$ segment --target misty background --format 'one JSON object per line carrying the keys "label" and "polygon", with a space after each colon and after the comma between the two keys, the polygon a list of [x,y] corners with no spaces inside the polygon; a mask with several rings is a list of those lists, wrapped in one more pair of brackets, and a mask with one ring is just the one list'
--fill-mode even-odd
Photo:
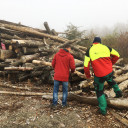
{"label": "misty background", "polygon": [[94,31],[98,35],[102,35],[107,34],[113,31],[119,31],[117,32],[127,31],[128,27],[128,9],[127,4],[128,6],[128,1],[126,0],[0,0],[0,19],[2,20],[6,20],[12,22],[19,23],[19,22],[24,25],[37,28],[44,29],[43,22],[47,21],[50,27],[50,28],[54,29],[59,32],[61,32],[65,30],[67,25],[70,23],[76,26],[81,30],[87,30],[86,32]]}

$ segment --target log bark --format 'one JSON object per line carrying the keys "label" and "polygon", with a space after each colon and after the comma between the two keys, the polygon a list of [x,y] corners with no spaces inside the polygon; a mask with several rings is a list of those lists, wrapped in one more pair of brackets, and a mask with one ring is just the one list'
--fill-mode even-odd
{"label": "log bark", "polygon": [[[121,91],[122,91],[128,87],[128,80],[126,80],[124,81],[118,85]],[[110,91],[105,91],[106,94],[110,97],[114,97],[115,95],[114,91],[113,90],[112,88]]]}
{"label": "log bark", "polygon": [[10,88],[24,90],[29,90],[27,91],[36,90],[41,90],[45,88],[43,87],[27,87],[29,86],[22,87],[14,86],[10,84],[4,84],[4,83],[0,85],[0,87]]}
{"label": "log bark", "polygon": [[86,79],[85,75],[78,71],[75,71],[74,74],[75,74],[81,78],[84,79]]}
{"label": "log bark", "polygon": [[11,43],[16,45],[13,46],[20,47],[27,47],[36,48],[34,47],[38,48],[40,46],[44,46],[46,45],[42,42],[44,41],[40,41],[26,40],[19,40],[13,39],[12,38]]}
{"label": "log bark", "polygon": [[42,75],[44,71],[32,71],[31,74],[32,77],[38,76]]}
{"label": "log bark", "polygon": [[114,80],[118,83],[123,81],[127,79],[128,79],[128,73],[127,73],[125,74],[124,74],[115,78]]}
{"label": "log bark", "polygon": [[110,111],[110,112],[115,118],[128,127],[128,120],[122,117],[118,114],[111,110]]}
{"label": "log bark", "polygon": [[41,61],[37,60],[33,60],[32,63],[36,64],[40,64],[48,66],[52,66],[53,65],[49,62],[47,62],[43,60]]}
{"label": "log bark", "polygon": [[46,30],[48,34],[52,34],[49,26],[47,22],[44,22],[44,25]]}
{"label": "log bark", "polygon": [[5,28],[14,30],[22,32],[33,35],[38,36],[41,38],[46,37],[46,38],[50,38],[54,40],[56,40],[62,42],[66,42],[69,40],[62,38],[61,38],[57,36],[53,36],[48,34],[42,33],[31,28],[24,27],[12,25],[6,24],[1,24],[0,22],[0,26],[5,27]]}
{"label": "log bark", "polygon": [[34,69],[31,67],[5,67],[4,70],[9,70],[14,71],[12,70],[19,71],[30,71]]}
{"label": "log bark", "polygon": [[20,82],[24,81],[31,77],[31,76],[30,72],[29,74],[25,74],[23,75],[21,74],[18,79]]}
{"label": "log bark", "polygon": [[21,39],[21,38],[15,35],[14,36],[6,34],[1,34],[1,38],[4,39],[8,40],[15,39]]}
{"label": "log bark", "polygon": [[51,31],[53,35],[58,36],[58,34],[53,28]]}
{"label": "log bark", "polygon": [[121,58],[115,63],[118,64],[122,61],[123,61],[123,58]]}
{"label": "log bark", "polygon": [[[111,107],[119,109],[128,109],[128,103],[127,98],[108,98],[107,101],[108,106]],[[76,100],[76,101],[88,104],[94,105],[98,105],[98,102],[96,97],[89,97],[81,96],[73,94],[71,94],[70,97],[70,99]]]}
{"label": "log bark", "polygon": [[[12,95],[25,96],[43,96],[41,97],[47,99],[47,96],[52,96],[49,98],[53,98],[53,93],[47,93],[33,92],[18,92],[4,91],[0,91],[0,94]],[[74,92],[69,92],[68,94],[70,98],[70,94],[78,94],[82,92],[81,90]],[[59,97],[62,97],[62,94],[60,93],[58,93]]]}
{"label": "log bark", "polygon": [[0,59],[3,60],[7,59],[12,57],[14,53],[10,50],[0,50]]}
{"label": "log bark", "polygon": [[76,47],[72,46],[71,47],[72,49],[84,55],[86,52]]}
{"label": "log bark", "polygon": [[37,54],[23,56],[21,58],[21,62],[24,63],[29,62],[39,57],[41,55],[39,53],[35,53]]}
{"label": "log bark", "polygon": [[119,75],[124,71],[121,69],[117,70],[114,71],[114,76],[118,76]]}
{"label": "log bark", "polygon": [[39,49],[38,48],[34,48],[22,47],[24,55],[25,54],[32,54],[40,52],[39,51]]}
{"label": "log bark", "polygon": [[72,55],[75,56],[73,57],[82,61],[84,61],[84,54],[83,54],[79,52],[74,51],[76,50],[72,50]]}
{"label": "log bark", "polygon": [[77,45],[75,46],[83,51],[86,51],[87,49],[88,48],[83,46]]}
{"label": "log bark", "polygon": [[11,63],[12,66],[17,66],[22,65],[22,60],[20,60],[22,59],[18,60],[15,62]]}
{"label": "log bark", "polygon": [[[18,60],[16,59],[5,59],[4,63],[5,62],[8,63],[12,63]],[[6,67],[7,67],[7,66],[6,65]]]}

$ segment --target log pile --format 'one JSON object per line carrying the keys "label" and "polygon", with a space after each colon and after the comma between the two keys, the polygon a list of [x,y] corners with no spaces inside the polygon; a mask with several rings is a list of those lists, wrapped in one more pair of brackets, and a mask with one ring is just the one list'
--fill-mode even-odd
{"label": "log pile", "polygon": [[[84,70],[83,66],[84,56],[85,53],[87,48],[80,45],[79,46],[79,42],[84,39],[80,39],[70,40],[58,36],[57,31],[53,33],[49,26],[47,22],[44,23],[46,30],[41,30],[33,28],[28,27],[23,25],[0,20],[0,31],[1,39],[0,60],[0,76],[8,77],[8,79],[13,82],[11,83],[26,81],[28,80],[35,84],[39,86],[44,84],[45,83],[49,83],[53,82],[53,76],[54,72],[52,67],[51,66],[51,62],[53,58],[55,53],[66,44],[69,43],[73,44],[72,47],[72,53],[75,59],[76,69],[75,73],[73,74],[72,75],[72,79],[70,79],[70,83],[73,84],[77,83],[76,88],[79,89],[93,88],[93,81],[87,81],[84,74]],[[115,80],[118,84],[128,79],[127,70],[128,72],[128,65],[122,65],[119,63],[123,60],[122,58],[115,64],[117,65],[113,65]],[[127,88],[126,84],[125,84],[123,89],[124,91],[126,87]],[[107,83],[105,83],[106,87],[108,87]],[[112,95],[112,90],[111,92],[111,97]]]}
{"label": "log pile", "polygon": [[[1,44],[0,55],[0,76],[8,79],[12,84],[18,82],[27,81],[37,86],[41,86],[51,83],[53,84],[53,76],[54,72],[51,63],[55,53],[66,44],[69,43],[73,44],[72,47],[72,53],[75,59],[76,70],[74,74],[73,73],[69,81],[71,85],[70,86],[69,90],[73,91],[75,90],[82,90],[84,94],[84,92],[88,92],[92,93],[91,97],[86,97],[70,93],[68,98],[71,99],[77,100],[80,102],[85,102],[85,103],[97,105],[97,101],[94,93],[93,80],[88,81],[84,74],[84,69],[83,64],[84,58],[87,48],[80,45],[79,44],[80,41],[86,39],[80,39],[70,40],[60,37],[55,30],[51,30],[46,21],[44,24],[46,30],[41,30],[33,28],[28,27],[23,25],[0,20],[0,39]],[[114,72],[114,80],[118,83],[120,88],[123,92],[124,96],[123,99],[116,99],[110,98],[115,96],[113,91],[106,82],[104,87],[106,88],[105,92],[108,96],[108,104],[110,107],[121,108],[128,108],[127,98],[128,96],[128,64],[121,64],[122,58],[113,66]],[[52,98],[52,93],[48,94],[24,92],[20,93],[13,92],[1,91],[0,94],[23,95],[30,95],[28,96],[35,95],[43,95],[43,98],[50,99]],[[23,90],[33,90],[29,87],[24,87],[10,86],[7,87],[11,88]],[[39,87],[36,87],[32,89],[36,89]],[[78,93],[77,94],[81,93],[81,91]],[[93,70],[92,73],[93,76]]]}
{"label": "log pile", "polygon": [[[41,30],[33,28],[28,27],[20,24],[17,24],[1,20],[0,21],[0,40],[1,44],[0,55],[0,76],[8,77],[9,80],[13,83],[25,81],[29,80],[39,86],[45,83],[48,83],[53,82],[53,70],[51,66],[51,62],[55,53],[66,44],[69,43],[73,43],[77,45],[77,47],[72,46],[72,53],[75,57],[76,67],[80,67],[83,66],[83,60],[86,48],[79,45],[77,44],[83,39],[70,40],[60,37],[55,30],[50,30],[50,27],[49,27],[47,22],[44,23],[46,30]],[[83,79],[83,76],[82,76],[78,74],[82,74],[78,71],[74,77],[76,79]],[[79,68],[78,68],[78,70],[84,70]],[[78,75],[79,77],[77,78]]]}

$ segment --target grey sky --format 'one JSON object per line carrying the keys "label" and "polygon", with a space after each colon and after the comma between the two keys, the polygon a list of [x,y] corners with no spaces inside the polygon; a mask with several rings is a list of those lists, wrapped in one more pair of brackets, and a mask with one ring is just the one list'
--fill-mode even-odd
{"label": "grey sky", "polygon": [[116,23],[120,23],[127,24],[128,22],[128,0],[0,0],[0,19],[15,22],[17,23],[20,22],[25,25],[27,25],[33,27],[43,28],[43,22],[46,21],[48,22],[50,27],[55,29],[57,31],[61,31],[65,30],[67,25],[71,23],[74,25],[79,26],[83,29],[85,29],[97,27],[104,27],[102,26],[110,27],[114,26]]}

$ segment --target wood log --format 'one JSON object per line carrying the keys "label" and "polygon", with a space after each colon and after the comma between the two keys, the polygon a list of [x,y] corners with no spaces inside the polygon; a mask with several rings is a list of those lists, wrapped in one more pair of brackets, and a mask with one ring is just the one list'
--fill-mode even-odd
{"label": "wood log", "polygon": [[76,51],[84,55],[85,55],[86,52],[78,48],[73,46],[72,44],[71,47],[71,48]]}
{"label": "wood log", "polygon": [[82,61],[84,61],[84,54],[80,53],[81,52],[77,52],[73,50],[72,51],[72,55],[75,56],[73,57]]}
{"label": "wood log", "polygon": [[[128,103],[127,98],[108,98],[107,101],[108,106],[111,107],[119,109],[128,109]],[[71,94],[70,97],[70,99],[75,100],[79,102],[80,102],[93,105],[98,105],[97,97],[89,97],[81,96],[73,94]]]}
{"label": "wood log", "polygon": [[19,40],[13,39],[12,38],[11,43],[16,45],[13,46],[20,47],[28,47],[35,48],[36,47],[37,48],[41,46],[45,46],[44,45],[43,41],[39,41],[27,40]]}
{"label": "wood log", "polygon": [[[12,63],[18,60],[14,58],[12,59],[5,59],[4,63],[5,62],[8,63]],[[6,67],[7,67],[7,66],[6,65]]]}
{"label": "wood log", "polygon": [[6,24],[1,24],[0,22],[0,26],[5,27],[5,28],[14,30],[22,32],[33,35],[37,36],[41,38],[46,37],[46,38],[50,38],[54,40],[56,40],[62,42],[67,42],[68,40],[57,36],[47,35],[49,34],[42,33],[31,28],[24,27],[12,25]]}
{"label": "wood log", "polygon": [[83,82],[82,80],[78,86],[79,89],[86,88],[90,86],[92,89],[93,83],[93,81],[84,80]]}
{"label": "wood log", "polygon": [[12,66],[17,66],[22,65],[22,60],[21,59],[14,62],[11,63]]}
{"label": "wood log", "polygon": [[125,64],[125,65],[122,70],[128,70],[128,64]]}
{"label": "wood log", "polygon": [[18,81],[19,80],[21,82],[27,80],[29,80],[27,79],[31,77],[31,76],[30,72],[29,74],[23,74],[19,75]]}
{"label": "wood log", "polygon": [[6,71],[0,71],[0,76],[4,76],[8,74],[8,72]]}
{"label": "wood log", "polygon": [[84,67],[76,67],[76,71],[80,71],[78,72],[84,71]]}
{"label": "wood log", "polygon": [[1,32],[1,38],[4,39],[8,40],[15,39],[21,39],[21,38],[15,35],[14,36],[6,34],[2,34]]}
{"label": "wood log", "polygon": [[[118,85],[121,91],[122,91],[128,87],[128,80],[126,80],[124,81]],[[110,97],[114,97],[115,95],[114,91],[113,90],[112,88],[110,91],[105,91],[106,94]]]}
{"label": "wood log", "polygon": [[118,64],[122,61],[123,61],[123,58],[121,58],[115,63]]}
{"label": "wood log", "polygon": [[74,74],[78,75],[80,78],[85,79],[86,79],[85,75],[78,71],[75,71]]}
{"label": "wood log", "polygon": [[83,51],[86,51],[87,49],[88,48],[83,46],[77,45],[75,46]]}
{"label": "wood log", "polygon": [[120,75],[123,71],[122,69],[119,69],[114,71],[114,76],[116,76]]}
{"label": "wood log", "polygon": [[128,127],[128,120],[122,117],[118,114],[111,110],[109,110],[110,112],[115,118]]}
{"label": "wood log", "polygon": [[42,75],[44,71],[32,71],[31,74],[32,77],[38,76]]}
{"label": "wood log", "polygon": [[24,90],[29,90],[27,91],[36,90],[41,90],[45,88],[43,87],[36,87],[32,86],[34,87],[27,86],[23,87],[22,86],[18,87],[20,86],[15,86],[12,84],[11,83],[7,84],[2,83],[0,86],[1,87],[10,88]]}
{"label": "wood log", "polygon": [[21,57],[22,64],[23,63],[29,62],[39,57],[41,55],[38,53],[31,55],[26,55]]}
{"label": "wood log", "polygon": [[58,33],[53,29],[52,28],[51,32],[53,35],[58,36]]}
{"label": "wood log", "polygon": [[47,62],[43,60],[41,61],[37,60],[33,60],[32,63],[36,64],[40,64],[48,66],[52,66],[51,63],[52,62]]}
{"label": "wood log", "polygon": [[124,74],[115,78],[114,80],[118,83],[123,81],[127,79],[128,79],[128,73],[127,73],[125,74]]}
{"label": "wood log", "polygon": [[52,34],[49,26],[47,22],[44,22],[44,25],[46,30],[48,34]]}
{"label": "wood log", "polygon": [[1,63],[0,64],[0,70],[4,70],[4,67],[8,67],[9,65],[9,63],[3,62]]}
{"label": "wood log", "polygon": [[0,31],[1,33],[11,35],[9,36],[19,35],[22,33],[14,30],[13,30],[5,28],[0,26]]}
{"label": "wood log", "polygon": [[0,59],[3,60],[7,59],[12,57],[14,53],[10,50],[0,50]]}
{"label": "wood log", "polygon": [[30,71],[34,69],[31,67],[5,67],[4,70],[9,70],[13,71],[11,70],[22,71]]}
{"label": "wood log", "polygon": [[28,67],[35,68],[35,65],[32,63],[25,63],[24,62],[23,67]]}
{"label": "wood log", "polygon": [[[87,83],[86,81],[82,81],[78,86],[80,88],[85,88],[90,86],[90,88],[91,88],[95,87],[93,86],[93,82],[91,82],[91,81]],[[120,76],[119,76],[114,79],[117,83],[119,83],[123,81],[128,79],[128,73],[125,74]],[[108,96],[112,96],[116,93],[110,94],[112,95],[108,94],[111,92],[109,91],[105,91],[105,92]],[[106,82],[105,81],[104,86],[108,86],[108,83]],[[84,76],[83,75],[83,77],[84,77]],[[85,77],[85,79],[86,79],[86,78]]]}
{"label": "wood log", "polygon": [[22,47],[24,55],[25,54],[32,54],[40,52],[39,51],[39,49],[38,48],[34,48]]}
{"label": "wood log", "polygon": [[[45,98],[46,99],[47,98],[46,96],[50,96],[53,97],[53,93],[40,93],[40,92],[11,92],[11,91],[0,91],[0,94],[6,94],[6,95],[18,95],[18,96],[42,96],[42,98]],[[70,94],[78,94],[82,92],[81,90],[75,92],[70,92],[68,93],[68,96],[70,96]],[[62,97],[62,94],[61,93],[58,93],[59,97]],[[46,97],[46,98],[45,98]]]}

